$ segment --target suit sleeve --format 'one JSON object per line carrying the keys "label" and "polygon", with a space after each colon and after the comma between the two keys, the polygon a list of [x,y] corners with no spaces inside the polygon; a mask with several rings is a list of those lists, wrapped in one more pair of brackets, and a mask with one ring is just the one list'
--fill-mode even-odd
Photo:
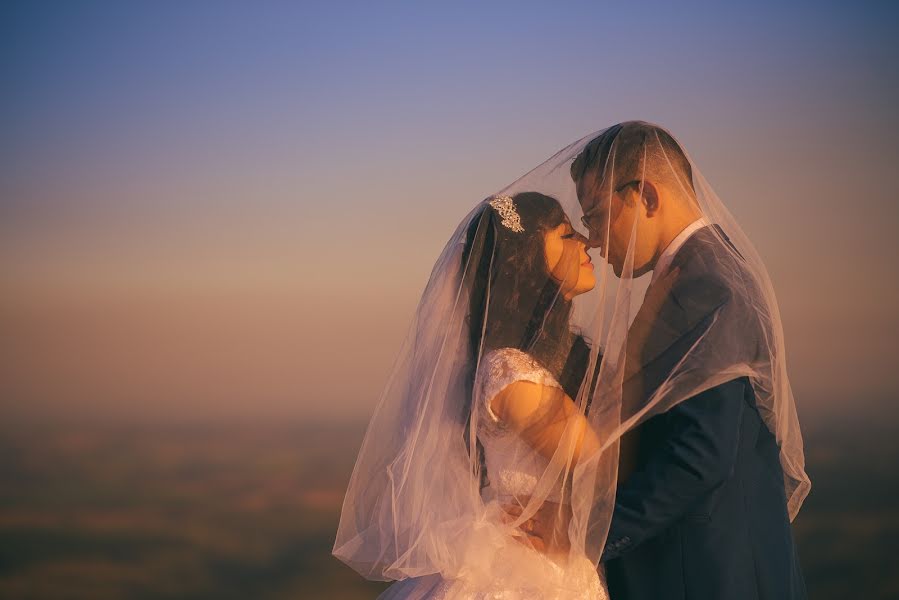
{"label": "suit sleeve", "polygon": [[736,379],[710,389],[675,406],[666,413],[667,424],[665,438],[652,456],[630,475],[618,490],[614,512],[602,560],[614,559],[648,539],[660,533],[682,518],[695,503],[722,483],[733,471],[737,454],[741,422],[746,404],[743,399],[746,379]]}

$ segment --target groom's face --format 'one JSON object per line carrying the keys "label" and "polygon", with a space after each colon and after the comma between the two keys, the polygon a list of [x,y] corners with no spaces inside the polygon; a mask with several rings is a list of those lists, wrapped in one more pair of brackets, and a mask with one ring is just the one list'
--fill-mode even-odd
{"label": "groom's face", "polygon": [[593,171],[588,171],[577,181],[577,193],[584,215],[583,221],[589,232],[589,248],[600,248],[601,256],[611,264],[616,275],[621,276],[635,217],[634,207],[629,205],[625,198],[629,186],[626,184],[616,189],[612,187],[611,178],[602,178]]}

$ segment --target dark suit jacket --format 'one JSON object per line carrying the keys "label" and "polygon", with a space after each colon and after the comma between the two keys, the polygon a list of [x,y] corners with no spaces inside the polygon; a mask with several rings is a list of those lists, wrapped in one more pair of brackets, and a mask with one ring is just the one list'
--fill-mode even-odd
{"label": "dark suit jacket", "polygon": [[[759,415],[752,386],[745,376],[716,386],[649,419],[622,441],[623,472],[603,559],[612,600],[790,599],[807,597],[792,537],[777,442]],[[666,274],[652,285],[629,333],[624,400],[626,413],[640,405],[667,376],[684,353],[708,327],[714,315],[726,307],[728,314],[747,315],[745,320],[737,319],[739,351],[751,356],[763,351],[756,320],[735,275],[743,269],[741,256],[720,231],[706,227],[693,234],[677,252]]]}

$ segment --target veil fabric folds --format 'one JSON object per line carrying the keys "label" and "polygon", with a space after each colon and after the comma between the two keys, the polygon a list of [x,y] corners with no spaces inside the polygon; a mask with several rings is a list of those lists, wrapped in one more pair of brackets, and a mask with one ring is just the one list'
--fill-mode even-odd
{"label": "veil fabric folds", "polygon": [[[617,479],[626,462],[627,433],[645,421],[706,390],[736,378],[749,378],[760,415],[778,441],[789,517],[795,517],[809,489],[796,410],[786,370],[783,330],[771,281],[758,253],[682,147],[662,127],[631,121],[592,134],[569,145],[518,180],[476,204],[461,221],[437,259],[389,379],[369,423],[344,500],[333,554],[370,580],[397,580],[433,575],[448,579],[495,580],[500,572],[510,583],[535,577],[528,564],[515,568],[518,549],[551,556],[554,564],[600,563],[613,510]],[[688,266],[682,251],[664,253],[656,242],[672,231],[670,223],[680,224],[694,254]],[[537,514],[554,525],[538,546],[522,527]],[[523,383],[529,409],[503,404],[503,391]],[[532,366],[501,377],[494,365],[517,355]],[[685,277],[693,277],[690,296],[677,296],[674,283]]]}

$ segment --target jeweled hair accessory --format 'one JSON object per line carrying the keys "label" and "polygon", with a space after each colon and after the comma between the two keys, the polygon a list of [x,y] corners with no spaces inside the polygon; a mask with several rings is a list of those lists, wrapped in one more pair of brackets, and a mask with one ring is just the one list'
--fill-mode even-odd
{"label": "jeweled hair accessory", "polygon": [[494,197],[490,199],[489,204],[502,216],[501,224],[515,232],[523,232],[524,228],[521,224],[520,216],[517,211],[511,196],[505,195]]}

